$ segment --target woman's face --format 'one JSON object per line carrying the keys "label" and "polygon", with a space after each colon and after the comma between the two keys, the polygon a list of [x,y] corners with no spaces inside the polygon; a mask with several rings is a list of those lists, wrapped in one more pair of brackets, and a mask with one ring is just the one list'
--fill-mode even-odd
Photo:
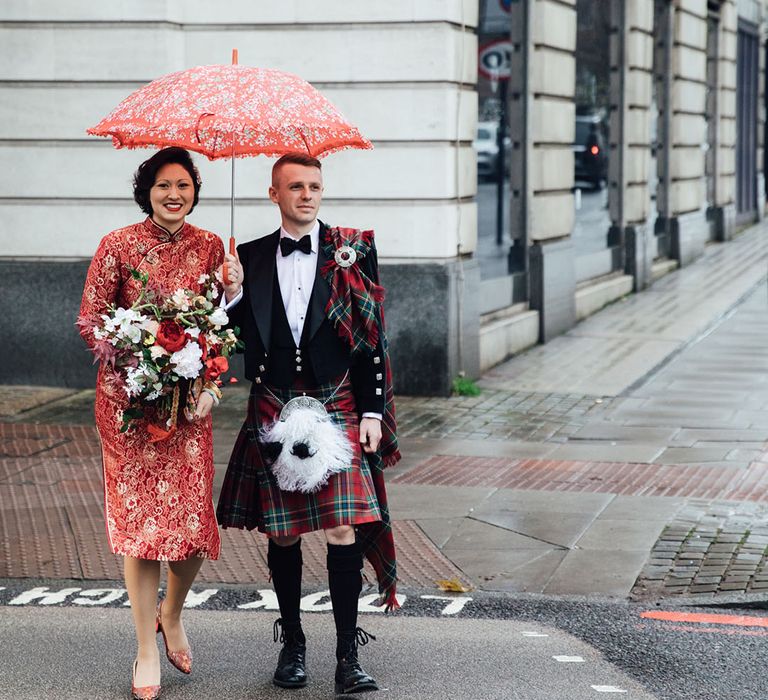
{"label": "woman's face", "polygon": [[155,182],[150,191],[150,200],[153,212],[153,220],[173,233],[180,228],[193,205],[194,199],[194,187],[192,179],[184,167],[176,163],[169,163],[160,168],[157,173]]}

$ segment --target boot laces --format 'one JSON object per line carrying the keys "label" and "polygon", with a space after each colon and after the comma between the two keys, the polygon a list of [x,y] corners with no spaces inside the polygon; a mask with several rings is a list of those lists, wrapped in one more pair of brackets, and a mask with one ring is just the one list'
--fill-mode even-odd
{"label": "boot laces", "polygon": [[359,666],[357,652],[359,646],[364,646],[372,640],[376,642],[376,637],[372,634],[364,630],[358,626],[353,632],[345,633],[346,639],[342,642],[343,646],[341,648],[343,652],[341,656],[348,664]]}
{"label": "boot laces", "polygon": [[297,638],[301,628],[299,627],[292,630],[285,630],[283,618],[279,618],[275,620],[273,627],[273,640],[276,644],[279,641],[282,645],[295,646],[301,642]]}
{"label": "boot laces", "polygon": [[364,630],[360,627],[355,628],[355,638],[356,646],[365,646],[371,640],[376,641],[376,637],[372,634]]}

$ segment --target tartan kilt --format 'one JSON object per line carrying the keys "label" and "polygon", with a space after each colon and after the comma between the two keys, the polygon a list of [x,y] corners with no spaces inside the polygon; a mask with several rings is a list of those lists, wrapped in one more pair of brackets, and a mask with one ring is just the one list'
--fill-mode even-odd
{"label": "tartan kilt", "polygon": [[[265,389],[263,385],[252,384],[248,405],[248,415],[235,444],[221,490],[217,511],[218,520],[223,527],[256,528],[271,536],[295,536],[308,532],[343,525],[356,525],[383,520],[368,460],[362,459],[359,438],[359,421],[350,380],[345,379],[315,388],[296,385],[288,389]],[[280,489],[262,454],[262,447],[256,440],[259,429],[277,420],[283,403],[303,393],[325,402],[333,395],[326,407],[331,419],[343,429],[352,447],[353,457],[349,468],[331,476],[327,484],[315,493],[287,492]]]}
{"label": "tartan kilt", "polygon": [[[362,452],[359,440],[359,421],[351,383],[346,376],[341,380],[316,388],[297,385],[287,390],[265,389],[263,385],[252,385],[249,397],[247,417],[234,446],[222,487],[217,510],[217,517],[221,527],[256,528],[270,536],[295,536],[314,530],[331,528],[340,525],[353,525],[362,551],[375,570],[380,594],[379,602],[387,611],[399,607],[396,597],[397,569],[396,555],[383,472],[385,466],[380,452],[369,454]],[[318,492],[311,494],[285,492],[280,490],[263,457],[257,438],[259,428],[276,420],[284,403],[302,393],[327,402],[326,408],[332,419],[344,429],[353,449],[353,458],[349,469],[332,475],[326,485]]]}

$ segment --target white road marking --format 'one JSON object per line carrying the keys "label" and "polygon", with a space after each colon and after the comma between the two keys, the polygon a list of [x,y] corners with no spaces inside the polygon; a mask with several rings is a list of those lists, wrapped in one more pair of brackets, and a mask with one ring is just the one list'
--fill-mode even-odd
{"label": "white road marking", "polygon": [[591,688],[598,692],[603,693],[627,693],[627,691],[616,686],[604,685],[592,685]]}
{"label": "white road marking", "polygon": [[117,588],[109,588],[105,589],[87,589],[80,592],[81,597],[75,598],[72,602],[77,605],[89,606],[100,605],[105,605],[120,599],[125,595],[127,589]]}
{"label": "white road marking", "polygon": [[454,615],[462,611],[466,604],[474,600],[470,597],[453,597],[430,595],[422,595],[421,598],[431,600],[442,600],[449,601],[449,603],[443,610],[441,614],[444,615]]}
{"label": "white road marking", "polygon": [[46,587],[35,587],[20,594],[10,601],[8,605],[26,605],[36,600],[41,605],[56,605],[65,602],[66,598],[71,595],[80,591],[80,588],[64,588],[59,591],[53,592]]}
{"label": "white road marking", "polygon": [[263,608],[266,610],[279,610],[279,607],[276,595],[272,589],[258,589],[259,599],[245,604],[238,605],[238,609],[258,609]]}
{"label": "white road marking", "polygon": [[580,656],[556,655],[555,654],[552,658],[559,662],[566,663],[584,663],[584,658]]}
{"label": "white road marking", "polygon": [[197,593],[192,590],[188,591],[183,607],[186,608],[195,608],[205,603],[212,597],[218,593],[218,589],[206,589]]}
{"label": "white road marking", "polygon": [[549,637],[549,635],[547,634],[531,631],[524,631],[520,634],[525,637],[539,638],[542,637]]}

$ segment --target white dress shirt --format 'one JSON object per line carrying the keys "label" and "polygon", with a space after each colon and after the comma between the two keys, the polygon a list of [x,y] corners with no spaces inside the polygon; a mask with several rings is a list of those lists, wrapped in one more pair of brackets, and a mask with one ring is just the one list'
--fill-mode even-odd
{"label": "white dress shirt", "polygon": [[[311,241],[311,251],[308,255],[299,251],[295,251],[284,257],[278,245],[276,253],[276,268],[280,290],[286,314],[291,332],[297,347],[299,346],[315,278],[319,246],[319,222],[315,221],[314,225],[308,234]],[[292,236],[281,226],[280,233],[280,238],[291,238],[299,240]]]}

